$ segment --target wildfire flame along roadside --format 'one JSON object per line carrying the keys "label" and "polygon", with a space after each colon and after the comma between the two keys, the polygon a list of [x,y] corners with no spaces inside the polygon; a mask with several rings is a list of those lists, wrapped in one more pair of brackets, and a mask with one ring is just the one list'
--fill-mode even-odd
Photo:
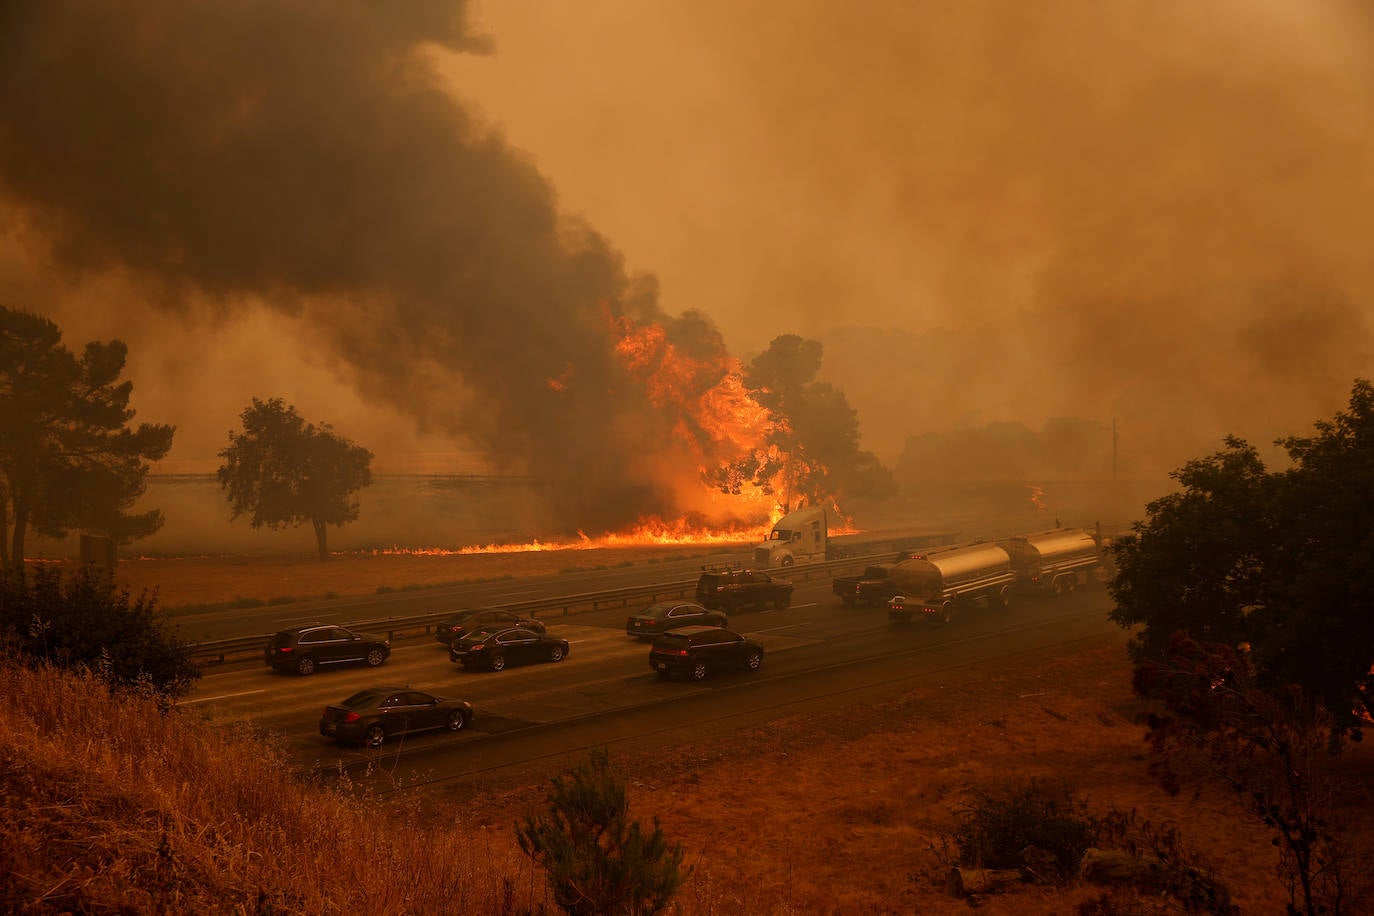
{"label": "wildfire flame along roadside", "polygon": [[[706,358],[694,358],[682,352],[659,323],[640,323],[606,312],[607,325],[616,337],[615,350],[631,378],[642,387],[651,405],[677,418],[671,431],[675,441],[695,463],[695,475],[680,484],[684,504],[703,507],[675,520],[647,516],[623,531],[590,536],[580,530],[577,538],[454,547],[394,547],[371,550],[374,555],[446,556],[471,554],[579,550],[634,546],[716,545],[754,543],[765,537],[773,524],[787,512],[795,483],[810,470],[810,463],[777,447],[775,434],[789,431],[786,418],[774,414],[758,402],[746,387],[741,362],[720,350]],[[832,500],[829,507],[839,523],[829,531],[833,536],[860,532]],[[547,382],[551,391],[564,391],[577,373],[570,365]],[[761,481],[746,474],[748,466],[773,470]]]}

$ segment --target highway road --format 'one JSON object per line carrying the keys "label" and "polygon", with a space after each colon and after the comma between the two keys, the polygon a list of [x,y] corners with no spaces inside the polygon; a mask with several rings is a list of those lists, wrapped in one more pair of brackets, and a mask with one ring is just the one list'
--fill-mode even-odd
{"label": "highway road", "polygon": [[[575,571],[550,576],[509,578],[334,599],[174,615],[171,622],[176,626],[178,637],[189,642],[273,633],[285,627],[314,622],[345,624],[356,621],[450,612],[473,607],[496,606],[548,597],[595,592],[652,582],[695,580],[703,563],[701,559],[668,559],[660,563]],[[712,554],[709,562],[724,565],[748,561],[747,552]]]}
{"label": "highway road", "polygon": [[[559,664],[541,663],[494,672],[466,670],[448,661],[446,648],[428,635],[395,642],[390,660],[380,668],[350,667],[323,671],[307,678],[275,673],[259,662],[211,668],[181,704],[223,725],[244,722],[281,735],[298,768],[326,774],[345,771],[384,792],[395,773],[405,772],[407,784],[448,784],[495,771],[542,765],[598,744],[665,742],[700,736],[710,729],[745,727],[818,704],[849,702],[874,694],[892,694],[939,673],[1011,655],[1054,652],[1089,641],[1125,640],[1125,634],[1106,619],[1111,601],[1100,585],[1062,597],[1025,597],[1005,609],[969,607],[947,627],[891,624],[884,609],[845,608],[831,592],[829,578],[799,582],[790,609],[744,612],[733,617],[731,627],[760,641],[767,651],[761,672],[721,672],[702,684],[658,679],[646,663],[650,645],[625,635],[626,609],[605,609],[549,619],[549,631],[570,640],[570,656]],[[476,711],[472,728],[459,734],[435,733],[407,737],[376,752],[333,744],[317,733],[321,709],[368,685],[407,685],[472,701]],[[642,583],[643,569],[608,571],[593,584],[570,586],[567,576],[549,581],[508,580],[492,586],[592,590],[624,576]],[[684,568],[665,575],[668,580],[692,574]],[[355,619],[344,610],[336,620]]]}

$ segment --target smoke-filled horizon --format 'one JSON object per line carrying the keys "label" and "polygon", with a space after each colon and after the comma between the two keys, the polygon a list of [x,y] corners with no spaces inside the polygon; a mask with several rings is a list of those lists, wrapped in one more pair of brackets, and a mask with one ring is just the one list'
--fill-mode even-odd
{"label": "smoke-filled horizon", "polygon": [[1302,432],[1343,405],[1352,377],[1371,374],[1374,265],[1364,248],[1374,222],[1374,59],[1370,15],[1359,2],[1063,2],[1047,7],[999,2],[869,4],[599,0],[582,3],[202,3],[111,1],[0,6],[0,301],[54,316],[74,348],[90,338],[125,338],[140,419],[178,424],[173,456],[212,457],[251,396],[281,396],[379,454],[444,453],[464,470],[528,473],[551,482],[553,528],[614,529],[645,514],[689,511],[681,498],[699,456],[669,444],[680,425],[615,353],[614,320],[663,323],[671,340],[712,367],[763,349],[777,333],[799,333],[825,344],[824,374],[858,407],[865,446],[894,463],[907,437],[1010,419],[1037,428],[1054,416],[1119,422],[1127,466],[1163,471],[1237,433],[1257,441]]}
{"label": "smoke-filled horizon", "polygon": [[559,213],[553,188],[535,166],[441,90],[430,60],[434,46],[461,53],[481,52],[485,42],[469,30],[465,4],[444,0],[393,4],[122,2],[42,4],[10,9],[4,27],[0,175],[29,232],[70,272],[126,271],[133,294],[156,298],[169,329],[190,298],[233,324],[263,306],[290,317],[308,342],[369,398],[432,428],[470,440],[492,465],[547,481],[553,527],[564,532],[618,530],[646,516],[675,517],[696,507],[674,489],[679,465],[738,457],[706,436],[684,442],[674,404],[656,401],[616,351],[617,339],[646,321],[668,329],[666,344],[703,361],[699,395],[720,381],[727,362],[719,332],[699,314],[663,315],[652,280],[628,276],[619,253],[589,225]]}

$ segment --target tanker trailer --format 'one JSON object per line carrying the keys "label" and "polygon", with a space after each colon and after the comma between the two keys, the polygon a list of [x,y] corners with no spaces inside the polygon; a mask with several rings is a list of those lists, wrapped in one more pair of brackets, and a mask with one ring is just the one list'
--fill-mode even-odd
{"label": "tanker trailer", "polygon": [[1103,559],[1099,541],[1083,528],[1057,528],[1050,530],[1008,538],[997,542],[1010,555],[1013,569],[1016,574],[1018,592],[1069,594],[1080,585],[1087,585],[1102,567]]}
{"label": "tanker trailer", "polygon": [[889,620],[896,622],[908,622],[918,616],[941,626],[950,622],[955,604],[984,600],[990,605],[1004,607],[1009,603],[1011,590],[1016,578],[1009,553],[996,543],[978,542],[970,544],[936,549],[896,564],[888,573],[896,592],[888,602]]}

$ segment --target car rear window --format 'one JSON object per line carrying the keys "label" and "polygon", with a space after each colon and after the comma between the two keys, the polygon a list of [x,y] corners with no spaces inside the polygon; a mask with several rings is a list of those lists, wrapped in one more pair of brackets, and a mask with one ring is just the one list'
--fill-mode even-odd
{"label": "car rear window", "polygon": [[340,705],[348,707],[359,707],[371,705],[376,698],[385,695],[386,691],[380,691],[373,689],[358,692],[344,700]]}
{"label": "car rear window", "polygon": [[718,588],[722,581],[722,577],[718,574],[707,573],[702,575],[699,581],[699,587],[710,589]]}
{"label": "car rear window", "polygon": [[284,647],[292,644],[296,635],[294,631],[280,631],[272,636],[271,645],[274,647]]}
{"label": "car rear window", "polygon": [[673,634],[667,634],[660,638],[654,647],[660,647],[676,649],[687,647],[690,643],[689,637],[685,635]]}

